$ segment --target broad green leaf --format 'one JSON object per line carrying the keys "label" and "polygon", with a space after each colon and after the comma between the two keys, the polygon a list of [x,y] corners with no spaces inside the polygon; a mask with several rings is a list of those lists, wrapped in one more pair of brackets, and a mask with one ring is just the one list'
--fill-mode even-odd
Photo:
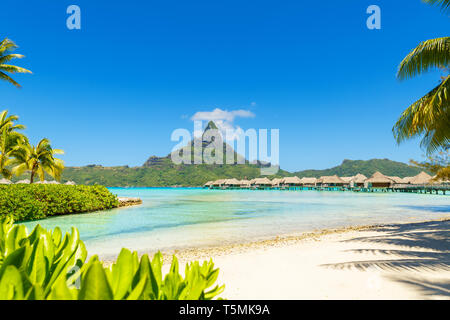
{"label": "broad green leaf", "polygon": [[13,300],[23,299],[24,294],[23,293],[23,289],[22,278],[19,271],[16,267],[12,265],[8,265],[5,269],[2,276],[0,278],[0,300]]}
{"label": "broad green leaf", "polygon": [[25,297],[26,300],[44,300],[44,294],[41,286],[37,284],[35,284],[30,288]]}
{"label": "broad green leaf", "polygon": [[26,227],[23,225],[15,225],[8,233],[6,239],[6,248],[5,253],[7,254],[14,251],[18,249],[20,244],[21,240],[27,237]]}
{"label": "broad green leaf", "polygon": [[128,300],[141,300],[144,295],[144,290],[148,282],[148,278],[142,278],[140,282],[137,285],[131,292],[128,296],[127,299]]}
{"label": "broad green leaf", "polygon": [[96,261],[87,269],[86,274],[82,280],[81,287],[80,291],[78,296],[79,300],[111,300],[114,298],[113,293],[109,284],[103,267],[99,261]]}
{"label": "broad green leaf", "polygon": [[133,277],[133,256],[131,252],[127,249],[123,248],[120,253],[115,264],[114,263],[112,267],[111,280],[111,284],[114,294],[114,298],[118,300],[122,299],[127,293],[131,288]]}

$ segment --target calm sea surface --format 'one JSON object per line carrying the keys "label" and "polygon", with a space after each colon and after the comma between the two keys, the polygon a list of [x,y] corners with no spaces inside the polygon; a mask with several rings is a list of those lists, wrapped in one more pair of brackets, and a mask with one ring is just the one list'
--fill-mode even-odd
{"label": "calm sea surface", "polygon": [[71,226],[77,227],[91,254],[96,253],[103,257],[110,257],[118,253],[123,246],[140,252],[191,247],[207,246],[265,239],[278,235],[284,235],[317,229],[355,225],[364,225],[376,223],[404,222],[439,218],[450,214],[450,196],[398,193],[368,193],[300,191],[230,191],[175,188],[110,188],[112,192],[120,196],[140,197],[143,201],[143,205],[93,213],[62,216],[24,223],[30,229],[39,223],[46,228],[60,227],[65,231],[69,231]]}

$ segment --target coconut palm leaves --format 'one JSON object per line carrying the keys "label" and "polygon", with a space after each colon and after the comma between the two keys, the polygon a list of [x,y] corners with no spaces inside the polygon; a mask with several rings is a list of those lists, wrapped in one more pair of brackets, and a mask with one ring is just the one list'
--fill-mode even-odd
{"label": "coconut palm leaves", "polygon": [[[441,148],[447,148],[450,143],[450,75],[445,75],[441,80],[440,84],[424,96],[415,102],[404,111],[393,128],[394,135],[398,143],[410,138],[422,136],[421,146],[430,154]],[[400,80],[407,79],[437,68],[448,71],[450,59],[450,36],[425,41],[419,44],[415,49],[410,52],[400,64],[397,76]],[[425,1],[431,3],[440,3],[444,9],[449,7],[450,0],[445,1]]]}
{"label": "coconut palm leaves", "polygon": [[14,65],[9,64],[8,62],[14,59],[20,59],[24,57],[23,55],[19,54],[14,54],[10,52],[14,51],[17,47],[17,46],[14,42],[7,38],[6,38],[0,42],[0,79],[4,80],[11,83],[17,87],[21,87],[19,83],[18,83],[12,78],[8,74],[8,73],[12,74],[17,73],[32,73],[28,70]]}
{"label": "coconut palm leaves", "polygon": [[444,37],[440,38],[428,40],[421,43],[407,55],[401,63],[397,75],[400,80],[407,79],[419,75],[428,71],[431,69],[448,67],[450,62],[450,37]]}
{"label": "coconut palm leaves", "polygon": [[14,123],[18,120],[18,116],[12,115],[8,115],[8,111],[6,110],[0,113],[0,174],[6,178],[11,178],[12,174],[10,167],[12,161],[11,157],[15,147],[22,143],[27,143],[27,138],[22,134],[15,131],[20,130],[25,128],[25,126]]}
{"label": "coconut palm leaves", "polygon": [[445,148],[449,146],[450,142],[450,78],[448,75],[441,83],[423,97],[414,103],[404,111],[393,128],[394,135],[399,143],[407,139],[417,136],[423,136],[421,146],[426,149],[427,153],[430,154],[442,147]]}
{"label": "coconut palm leaves", "polygon": [[441,6],[441,8],[444,12],[445,11],[449,9],[450,9],[450,0],[424,0],[422,1],[431,5],[436,5],[434,4]]}
{"label": "coconut palm leaves", "polygon": [[63,161],[54,157],[55,154],[64,154],[62,150],[52,148],[49,140],[44,138],[39,142],[37,146],[33,146],[28,143],[19,144],[11,154],[15,158],[11,161],[11,165],[15,165],[12,171],[15,174],[19,176],[27,171],[31,171],[30,183],[33,183],[35,175],[37,175],[41,181],[44,181],[46,173],[58,180],[60,180],[62,171],[64,167]]}

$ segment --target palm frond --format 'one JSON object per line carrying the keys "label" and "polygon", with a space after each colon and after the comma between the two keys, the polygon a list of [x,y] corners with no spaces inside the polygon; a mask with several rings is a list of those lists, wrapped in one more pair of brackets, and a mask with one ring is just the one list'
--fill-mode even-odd
{"label": "palm frond", "polygon": [[415,102],[403,112],[401,116],[393,128],[394,136],[398,143],[413,137],[422,136],[421,146],[424,147],[429,154],[441,147],[449,144],[450,130],[450,75],[445,80],[423,97]]}
{"label": "palm frond", "polygon": [[14,59],[20,59],[25,57],[24,55],[18,54],[6,54],[8,55],[1,56],[0,59],[0,64],[2,64],[6,62],[10,61]]}
{"label": "palm frond", "polygon": [[0,79],[4,80],[8,82],[9,82],[15,86],[19,88],[21,88],[21,85],[18,83],[16,81],[6,74],[0,71]]}
{"label": "palm frond", "polygon": [[18,54],[11,54],[10,52],[16,49],[17,45],[7,37],[0,42],[0,79],[8,82],[19,88],[21,87],[15,80],[10,77],[7,73],[32,73],[30,70],[20,67],[14,65],[6,64],[5,63],[13,59],[19,59],[25,56]]}
{"label": "palm frond", "polygon": [[0,70],[5,72],[14,73],[32,73],[31,71],[24,68],[12,65],[2,64],[0,64]]}
{"label": "palm frond", "polygon": [[450,37],[444,37],[429,40],[422,42],[405,57],[401,63],[398,70],[397,76],[400,80],[407,79],[428,71],[433,68],[447,67],[450,62]]}
{"label": "palm frond", "polygon": [[443,11],[446,11],[450,9],[450,0],[422,0],[422,1],[431,5],[436,5],[440,6]]}
{"label": "palm frond", "polygon": [[0,54],[2,54],[2,55],[7,52],[11,51],[19,47],[11,40],[7,38],[6,38],[0,42]]}

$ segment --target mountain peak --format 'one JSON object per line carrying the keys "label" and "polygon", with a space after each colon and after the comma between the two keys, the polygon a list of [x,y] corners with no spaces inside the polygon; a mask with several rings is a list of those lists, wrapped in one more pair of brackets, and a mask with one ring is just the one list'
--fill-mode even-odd
{"label": "mountain peak", "polygon": [[218,128],[214,122],[213,121],[209,121],[207,126],[204,131],[205,132],[209,130],[217,130]]}

